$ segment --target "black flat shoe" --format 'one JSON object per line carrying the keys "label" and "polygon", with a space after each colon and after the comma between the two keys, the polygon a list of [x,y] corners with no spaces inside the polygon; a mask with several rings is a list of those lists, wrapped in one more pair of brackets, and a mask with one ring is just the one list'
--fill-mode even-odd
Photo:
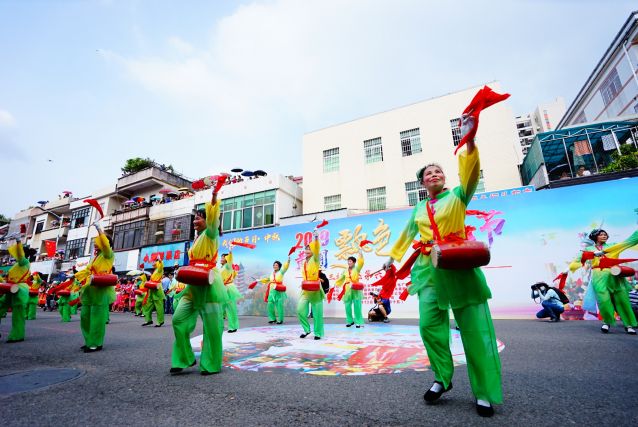
{"label": "black flat shoe", "polygon": [[183,368],[173,367],[171,368],[170,368],[169,372],[171,375],[175,375],[180,373],[183,372],[184,369]]}
{"label": "black flat shoe", "polygon": [[230,333],[234,333],[237,332],[237,329],[232,329],[234,330],[229,330],[226,332]]}
{"label": "black flat shoe", "polygon": [[300,336],[300,338],[305,338],[310,334],[308,333],[302,333]]}
{"label": "black flat shoe", "polygon": [[96,347],[88,347],[82,351],[84,351],[84,353],[91,353],[100,351],[101,350]]}
{"label": "black flat shoe", "polygon": [[81,349],[82,351],[88,348],[86,345],[84,345],[80,347],[80,351]]}
{"label": "black flat shoe", "polygon": [[157,328],[163,326],[164,322],[161,322],[163,323],[158,323],[160,324],[154,326]]}
{"label": "black flat shoe", "polygon": [[213,374],[218,374],[219,372],[200,371],[200,375],[204,376],[215,375]]}
{"label": "black flat shoe", "polygon": [[268,324],[272,324],[276,323],[276,321],[268,321]]}
{"label": "black flat shoe", "polygon": [[279,321],[277,322],[275,323],[279,325],[283,324],[283,321]]}
{"label": "black flat shoe", "polygon": [[424,395],[424,400],[427,402],[433,402],[437,400],[441,397],[443,393],[450,391],[453,387],[452,383],[450,383],[447,389],[443,388],[443,384],[438,381],[433,382],[441,385],[441,389],[439,392],[435,392],[430,389],[428,389]]}
{"label": "black flat shoe", "polygon": [[10,343],[15,343],[22,342],[25,340],[23,339],[19,339],[15,340],[8,340],[5,342]]}
{"label": "black flat shoe", "polygon": [[318,336],[316,336],[315,335],[314,340],[319,340],[322,338]]}
{"label": "black flat shoe", "polygon": [[476,409],[479,416],[484,417],[492,417],[494,414],[494,410],[492,406],[486,406],[480,405],[476,402]]}
{"label": "black flat shoe", "polygon": [[354,325],[354,323],[350,323],[345,325],[347,326],[345,327],[350,327]]}
{"label": "black flat shoe", "polygon": [[146,326],[151,325],[154,323],[151,321],[149,322],[147,322],[141,325],[142,326]]}

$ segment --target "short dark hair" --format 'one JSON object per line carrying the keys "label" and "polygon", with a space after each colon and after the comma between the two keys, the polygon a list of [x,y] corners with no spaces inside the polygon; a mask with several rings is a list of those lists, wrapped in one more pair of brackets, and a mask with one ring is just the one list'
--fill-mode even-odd
{"label": "short dark hair", "polygon": [[277,260],[273,262],[273,264],[277,264],[281,270],[282,266],[282,263],[279,261]]}
{"label": "short dark hair", "polygon": [[603,233],[607,234],[609,237],[609,234],[603,229],[595,229],[591,231],[588,237],[591,240],[595,243],[596,243],[598,236]]}
{"label": "short dark hair", "polygon": [[438,164],[436,163],[429,163],[431,164],[426,164],[425,166],[418,170],[418,171],[416,175],[419,183],[422,183],[425,170],[429,167],[435,166],[442,170],[444,169]]}
{"label": "short dark hair", "polygon": [[350,260],[355,263],[357,262],[355,261],[357,261],[355,257],[351,256],[349,257],[348,258],[349,262]]}

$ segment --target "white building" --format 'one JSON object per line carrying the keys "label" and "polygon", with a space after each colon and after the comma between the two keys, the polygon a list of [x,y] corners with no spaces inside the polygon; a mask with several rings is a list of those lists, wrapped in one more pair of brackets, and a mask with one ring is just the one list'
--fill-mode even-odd
{"label": "white building", "polygon": [[638,11],[634,11],[630,15],[580,90],[557,127],[559,129],[570,127],[578,124],[610,121],[627,116],[638,114],[638,77],[637,73],[638,63]]}
{"label": "white building", "polygon": [[[458,185],[457,160],[453,153],[460,140],[459,116],[481,86],[468,89],[308,133],[303,138],[304,214],[344,208],[361,213],[365,211],[398,208],[415,204],[426,195],[416,178],[416,171],[429,162],[438,162],[447,172],[448,186]],[[481,113],[477,139],[481,152],[482,178],[477,191],[486,191],[520,186],[520,178],[517,168],[522,156],[513,114],[507,101],[497,104]],[[499,84],[495,82],[488,85],[497,92],[502,92]]]}
{"label": "white building", "polygon": [[566,110],[564,98],[558,96],[554,101],[538,105],[534,111],[517,117],[515,119],[518,134],[523,154],[527,154],[530,146],[533,141],[536,134],[549,131],[554,130],[565,113]]}

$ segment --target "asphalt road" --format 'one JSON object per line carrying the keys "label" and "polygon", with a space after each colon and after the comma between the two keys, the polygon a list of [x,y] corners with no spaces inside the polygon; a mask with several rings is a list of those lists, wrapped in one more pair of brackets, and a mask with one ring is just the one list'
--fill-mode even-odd
{"label": "asphalt road", "polygon": [[[11,318],[3,319],[0,329],[0,378],[12,373],[49,368],[73,368],[81,371],[81,375],[73,380],[32,391],[13,393],[0,389],[0,419],[5,426],[116,425],[152,426],[193,425],[376,425],[595,425],[638,426],[637,394],[638,377],[634,368],[638,360],[638,337],[626,335],[618,326],[608,336],[600,333],[596,321],[565,321],[555,324],[539,321],[496,320],[496,336],[506,344],[501,356],[505,402],[497,407],[494,418],[482,419],[475,412],[465,366],[456,367],[453,389],[434,405],[426,405],[421,397],[432,381],[432,372],[410,372],[388,375],[322,377],[283,371],[268,373],[225,369],[218,375],[202,376],[196,371],[178,376],[169,376],[172,335],[169,315],[163,328],[140,328],[142,320],[125,313],[112,313],[103,351],[86,355],[79,350],[82,343],[78,317],[68,324],[60,323],[57,313],[38,313],[38,320],[27,322],[27,341],[16,344],[6,344]],[[241,327],[264,325],[264,318],[241,317]],[[395,321],[402,324],[416,325],[418,321]],[[286,324],[295,324],[297,319],[287,318]],[[328,319],[329,324],[342,322]],[[195,333],[201,333],[201,323]]]}

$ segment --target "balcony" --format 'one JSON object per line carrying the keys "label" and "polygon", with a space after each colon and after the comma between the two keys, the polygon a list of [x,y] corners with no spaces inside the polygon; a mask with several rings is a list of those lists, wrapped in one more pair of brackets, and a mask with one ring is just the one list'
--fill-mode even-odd
{"label": "balcony", "polygon": [[123,211],[114,211],[111,215],[111,223],[114,224],[118,223],[127,222],[140,219],[148,219],[149,215],[150,206],[142,206],[140,207],[127,209]]}
{"label": "balcony", "polygon": [[134,173],[123,176],[117,180],[117,191],[131,194],[138,193],[151,188],[156,187],[160,188],[169,185],[176,187],[191,187],[191,181],[179,175],[166,170],[162,170],[160,166],[153,166]]}
{"label": "balcony", "polygon": [[69,226],[60,228],[56,227],[45,230],[38,234],[41,241],[48,240],[55,240],[57,237],[62,238],[68,236]]}

